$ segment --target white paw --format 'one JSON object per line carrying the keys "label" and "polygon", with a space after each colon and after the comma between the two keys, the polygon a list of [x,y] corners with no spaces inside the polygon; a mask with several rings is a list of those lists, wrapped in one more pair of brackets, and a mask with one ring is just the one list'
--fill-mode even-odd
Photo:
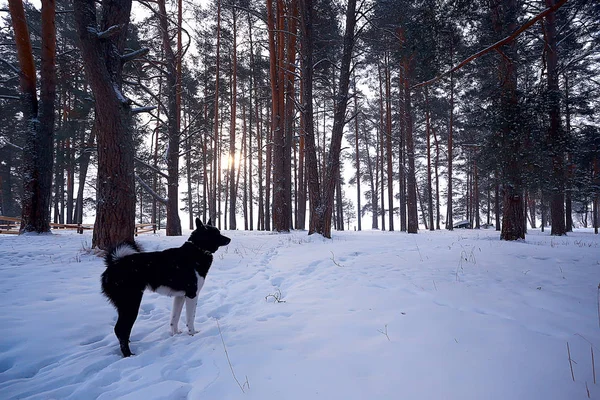
{"label": "white paw", "polygon": [[199,332],[197,331],[193,328],[189,329],[191,328],[188,328],[188,333],[191,337],[192,336],[197,333]]}
{"label": "white paw", "polygon": [[171,336],[172,336],[182,333],[182,331],[177,328],[172,326],[170,330],[170,332]]}

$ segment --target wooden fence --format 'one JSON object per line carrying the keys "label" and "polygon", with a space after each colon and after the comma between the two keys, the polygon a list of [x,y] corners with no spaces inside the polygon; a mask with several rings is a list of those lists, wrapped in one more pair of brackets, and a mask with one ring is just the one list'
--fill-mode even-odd
{"label": "wooden fence", "polygon": [[[19,231],[21,219],[16,217],[12,217],[0,216],[0,234],[19,234]],[[93,224],[68,224],[50,223],[51,229],[58,229],[75,230],[79,233],[82,234],[84,230],[93,230]],[[136,224],[134,233],[135,235],[152,232],[152,233],[156,233],[156,224],[152,223],[142,223],[140,224]]]}

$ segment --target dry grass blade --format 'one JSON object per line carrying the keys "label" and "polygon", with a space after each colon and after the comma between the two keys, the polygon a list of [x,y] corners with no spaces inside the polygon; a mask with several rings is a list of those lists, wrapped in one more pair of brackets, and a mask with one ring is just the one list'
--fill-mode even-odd
{"label": "dry grass blade", "polygon": [[[240,388],[243,393],[245,393],[244,388],[237,378],[230,360],[226,346],[224,340],[220,326],[218,319],[216,319],[217,324],[219,332],[222,342],[227,360],[234,379]],[[249,386],[248,379],[246,376],[246,381],[244,385],[248,384],[248,388]]]}

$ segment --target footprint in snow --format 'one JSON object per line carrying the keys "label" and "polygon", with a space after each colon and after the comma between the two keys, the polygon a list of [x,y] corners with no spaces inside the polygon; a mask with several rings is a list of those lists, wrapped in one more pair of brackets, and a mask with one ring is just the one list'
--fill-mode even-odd
{"label": "footprint in snow", "polygon": [[280,286],[284,279],[281,277],[271,278],[271,284],[276,287],[280,287]]}
{"label": "footprint in snow", "polygon": [[219,319],[228,314],[232,307],[232,305],[230,304],[226,304],[221,306],[220,306],[209,312],[207,314],[208,317],[215,318]]}

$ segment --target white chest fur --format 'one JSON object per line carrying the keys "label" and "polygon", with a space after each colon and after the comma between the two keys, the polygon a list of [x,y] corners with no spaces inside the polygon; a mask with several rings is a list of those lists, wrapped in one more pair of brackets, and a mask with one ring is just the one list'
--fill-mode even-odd
{"label": "white chest fur", "polygon": [[160,286],[156,288],[155,292],[160,294],[163,295],[171,297],[180,296],[184,296],[186,292],[182,291],[178,291],[171,288],[167,286]]}
{"label": "white chest fur", "polygon": [[[168,286],[162,285],[158,287],[154,291],[159,294],[171,297],[178,297],[185,296],[185,292],[181,291],[175,290]],[[197,290],[196,295],[198,295],[204,285],[205,279],[196,272],[195,271],[197,282]],[[152,290],[150,286],[148,286],[147,289]]]}

